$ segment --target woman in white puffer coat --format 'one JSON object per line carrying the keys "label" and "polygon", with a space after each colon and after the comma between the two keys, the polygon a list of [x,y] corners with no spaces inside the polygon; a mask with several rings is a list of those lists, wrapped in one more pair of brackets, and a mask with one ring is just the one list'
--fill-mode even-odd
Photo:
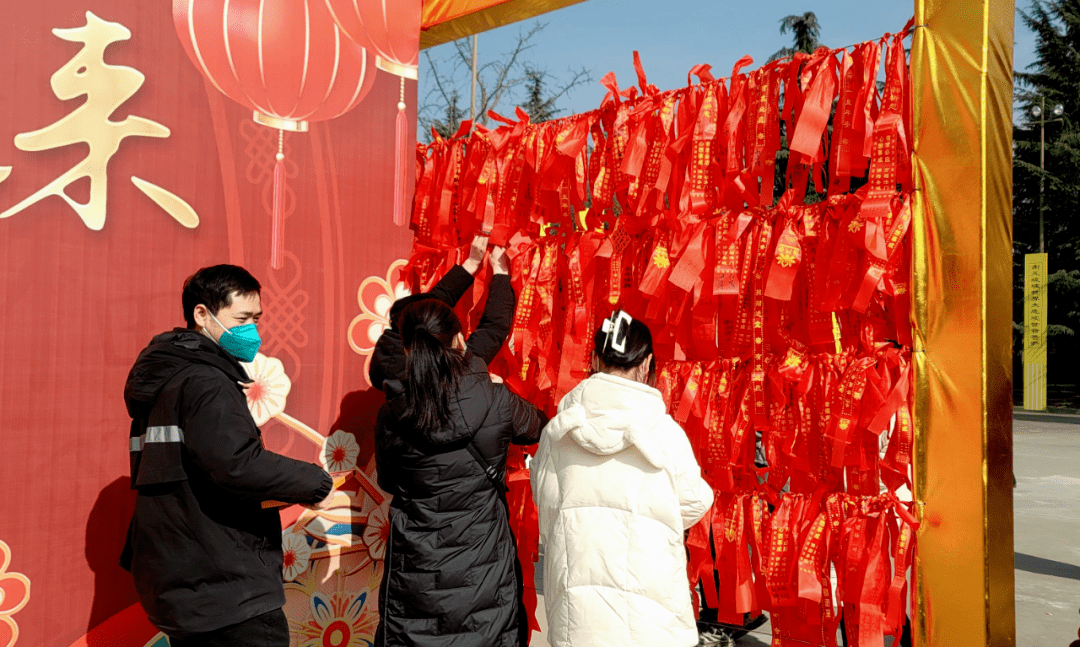
{"label": "woman in white puffer coat", "polygon": [[595,335],[594,374],[570,391],[560,402],[558,415],[545,427],[532,468],[533,495],[538,508],[541,541],[545,548],[543,587],[548,623],[547,642],[553,647],[691,647],[699,643],[687,574],[684,531],[702,518],[714,501],[711,489],[704,481],[684,430],[667,413],[660,392],[650,386],[656,373],[649,327],[619,311]]}

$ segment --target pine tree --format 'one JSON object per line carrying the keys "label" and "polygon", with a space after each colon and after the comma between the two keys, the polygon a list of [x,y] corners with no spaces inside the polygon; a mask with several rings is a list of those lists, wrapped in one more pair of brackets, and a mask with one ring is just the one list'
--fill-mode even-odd
{"label": "pine tree", "polygon": [[445,115],[441,118],[434,118],[430,120],[429,125],[433,129],[444,139],[448,139],[456,133],[462,120],[468,116],[463,111],[458,104],[460,98],[458,90],[453,89],[444,107]]}
{"label": "pine tree", "polygon": [[[793,47],[784,47],[770,56],[769,62],[791,56],[798,52],[810,54],[822,46],[819,40],[821,25],[813,12],[809,11],[801,15],[789,15],[780,20],[780,31],[781,35],[791,32],[793,40]],[[774,191],[777,196],[782,195],[787,186],[786,170],[789,156],[788,135],[785,123],[780,123],[781,145],[777,153]],[[805,200],[809,205],[825,198],[816,192],[811,181]],[[831,138],[832,121],[835,111],[835,100],[831,109],[828,131]]]}
{"label": "pine tree", "polygon": [[[1075,385],[1080,382],[1073,369],[1080,360],[1080,342],[1075,335],[1080,328],[1080,222],[1076,219],[1080,210],[1080,0],[1033,0],[1026,11],[1021,11],[1021,18],[1036,35],[1036,59],[1027,72],[1017,72],[1015,96],[1017,123],[1014,127],[1013,181],[1014,265],[1014,376],[1021,376],[1023,339],[1024,254],[1039,252],[1039,211],[1042,204],[1045,246],[1048,257],[1048,382],[1053,385]],[[1040,125],[1045,129],[1045,171],[1040,170]],[[1067,395],[1063,390],[1051,388],[1050,399]],[[1053,113],[1056,105],[1064,107],[1060,118]],[[1017,387],[1022,387],[1022,379],[1013,379]]]}
{"label": "pine tree", "polygon": [[820,46],[818,39],[821,27],[814,13],[809,11],[801,15],[789,15],[780,20],[780,33],[785,34],[791,30],[794,42],[794,47],[784,47],[773,54],[768,61],[772,61],[790,56],[797,52],[812,53]]}
{"label": "pine tree", "polygon": [[562,93],[549,94],[546,89],[546,80],[548,75],[543,71],[528,65],[525,70],[525,94],[524,99],[520,106],[530,117],[530,123],[538,123],[547,121],[557,116],[559,110],[555,108],[555,103]]}

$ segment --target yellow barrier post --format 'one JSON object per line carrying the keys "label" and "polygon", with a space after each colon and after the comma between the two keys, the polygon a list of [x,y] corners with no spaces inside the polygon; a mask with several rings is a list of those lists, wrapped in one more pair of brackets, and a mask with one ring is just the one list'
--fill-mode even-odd
{"label": "yellow barrier post", "polygon": [[1024,331],[1023,364],[1024,368],[1024,410],[1046,411],[1047,385],[1047,349],[1046,345],[1047,331],[1047,254],[1043,253],[1025,254]]}

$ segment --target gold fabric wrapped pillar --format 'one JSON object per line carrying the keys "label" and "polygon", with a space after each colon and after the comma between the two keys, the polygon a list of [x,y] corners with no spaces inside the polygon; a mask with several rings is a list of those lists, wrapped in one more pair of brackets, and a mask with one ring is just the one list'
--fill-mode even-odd
{"label": "gold fabric wrapped pillar", "polygon": [[918,605],[913,618],[915,645],[942,647],[1015,645],[1013,548],[1011,382],[1012,191],[1011,136],[1014,2],[1010,0],[916,0],[916,25],[912,49],[917,197],[914,229],[917,458],[915,468],[915,498],[923,504],[916,567]]}

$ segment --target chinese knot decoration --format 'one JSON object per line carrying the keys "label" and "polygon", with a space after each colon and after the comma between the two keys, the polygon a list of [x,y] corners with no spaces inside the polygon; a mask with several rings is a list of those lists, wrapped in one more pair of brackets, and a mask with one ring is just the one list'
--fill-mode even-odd
{"label": "chinese knot decoration", "polygon": [[[414,291],[426,289],[461,258],[476,231],[491,231],[491,243],[508,246],[518,303],[509,342],[491,367],[513,390],[550,411],[587,372],[593,331],[614,309],[621,309],[650,325],[658,364],[658,388],[691,441],[717,504],[689,534],[690,578],[722,621],[742,625],[744,614],[769,610],[776,639],[835,647],[837,627],[843,618],[850,645],[872,645],[902,630],[918,521],[908,501],[914,434],[909,396],[910,364],[911,87],[904,46],[905,32],[840,50],[820,49],[743,73],[751,59],[740,59],[728,79],[715,79],[706,65],[691,70],[700,82],[665,93],[648,84],[635,54],[639,85],[622,91],[610,73],[603,81],[609,92],[598,110],[535,125],[520,111],[496,129],[462,127],[457,136],[419,147],[412,221],[416,236],[409,269]],[[525,499],[515,513],[518,537],[527,552],[535,541],[535,514]],[[458,309],[467,328],[476,325],[482,302],[479,294],[464,297]],[[787,141],[786,168],[778,168],[778,153]],[[886,71],[884,89],[877,88],[882,62]]]}
{"label": "chinese knot decoration", "polygon": [[341,31],[358,44],[376,53],[376,67],[400,77],[400,91],[395,124],[395,178],[393,212],[394,224],[401,226],[405,225],[406,181],[408,158],[408,123],[405,100],[405,79],[418,79],[418,61],[422,11],[422,0],[396,0],[392,3],[382,0],[325,0],[326,5]]}
{"label": "chinese knot decoration", "polygon": [[173,17],[177,32],[188,56],[199,71],[222,93],[251,110],[256,122],[279,129],[279,147],[274,174],[273,222],[271,266],[280,269],[283,252],[283,218],[285,187],[283,143],[285,131],[305,132],[310,122],[332,119],[353,109],[369,92],[375,77],[374,62],[366,50],[342,34],[322,0],[173,0]]}

